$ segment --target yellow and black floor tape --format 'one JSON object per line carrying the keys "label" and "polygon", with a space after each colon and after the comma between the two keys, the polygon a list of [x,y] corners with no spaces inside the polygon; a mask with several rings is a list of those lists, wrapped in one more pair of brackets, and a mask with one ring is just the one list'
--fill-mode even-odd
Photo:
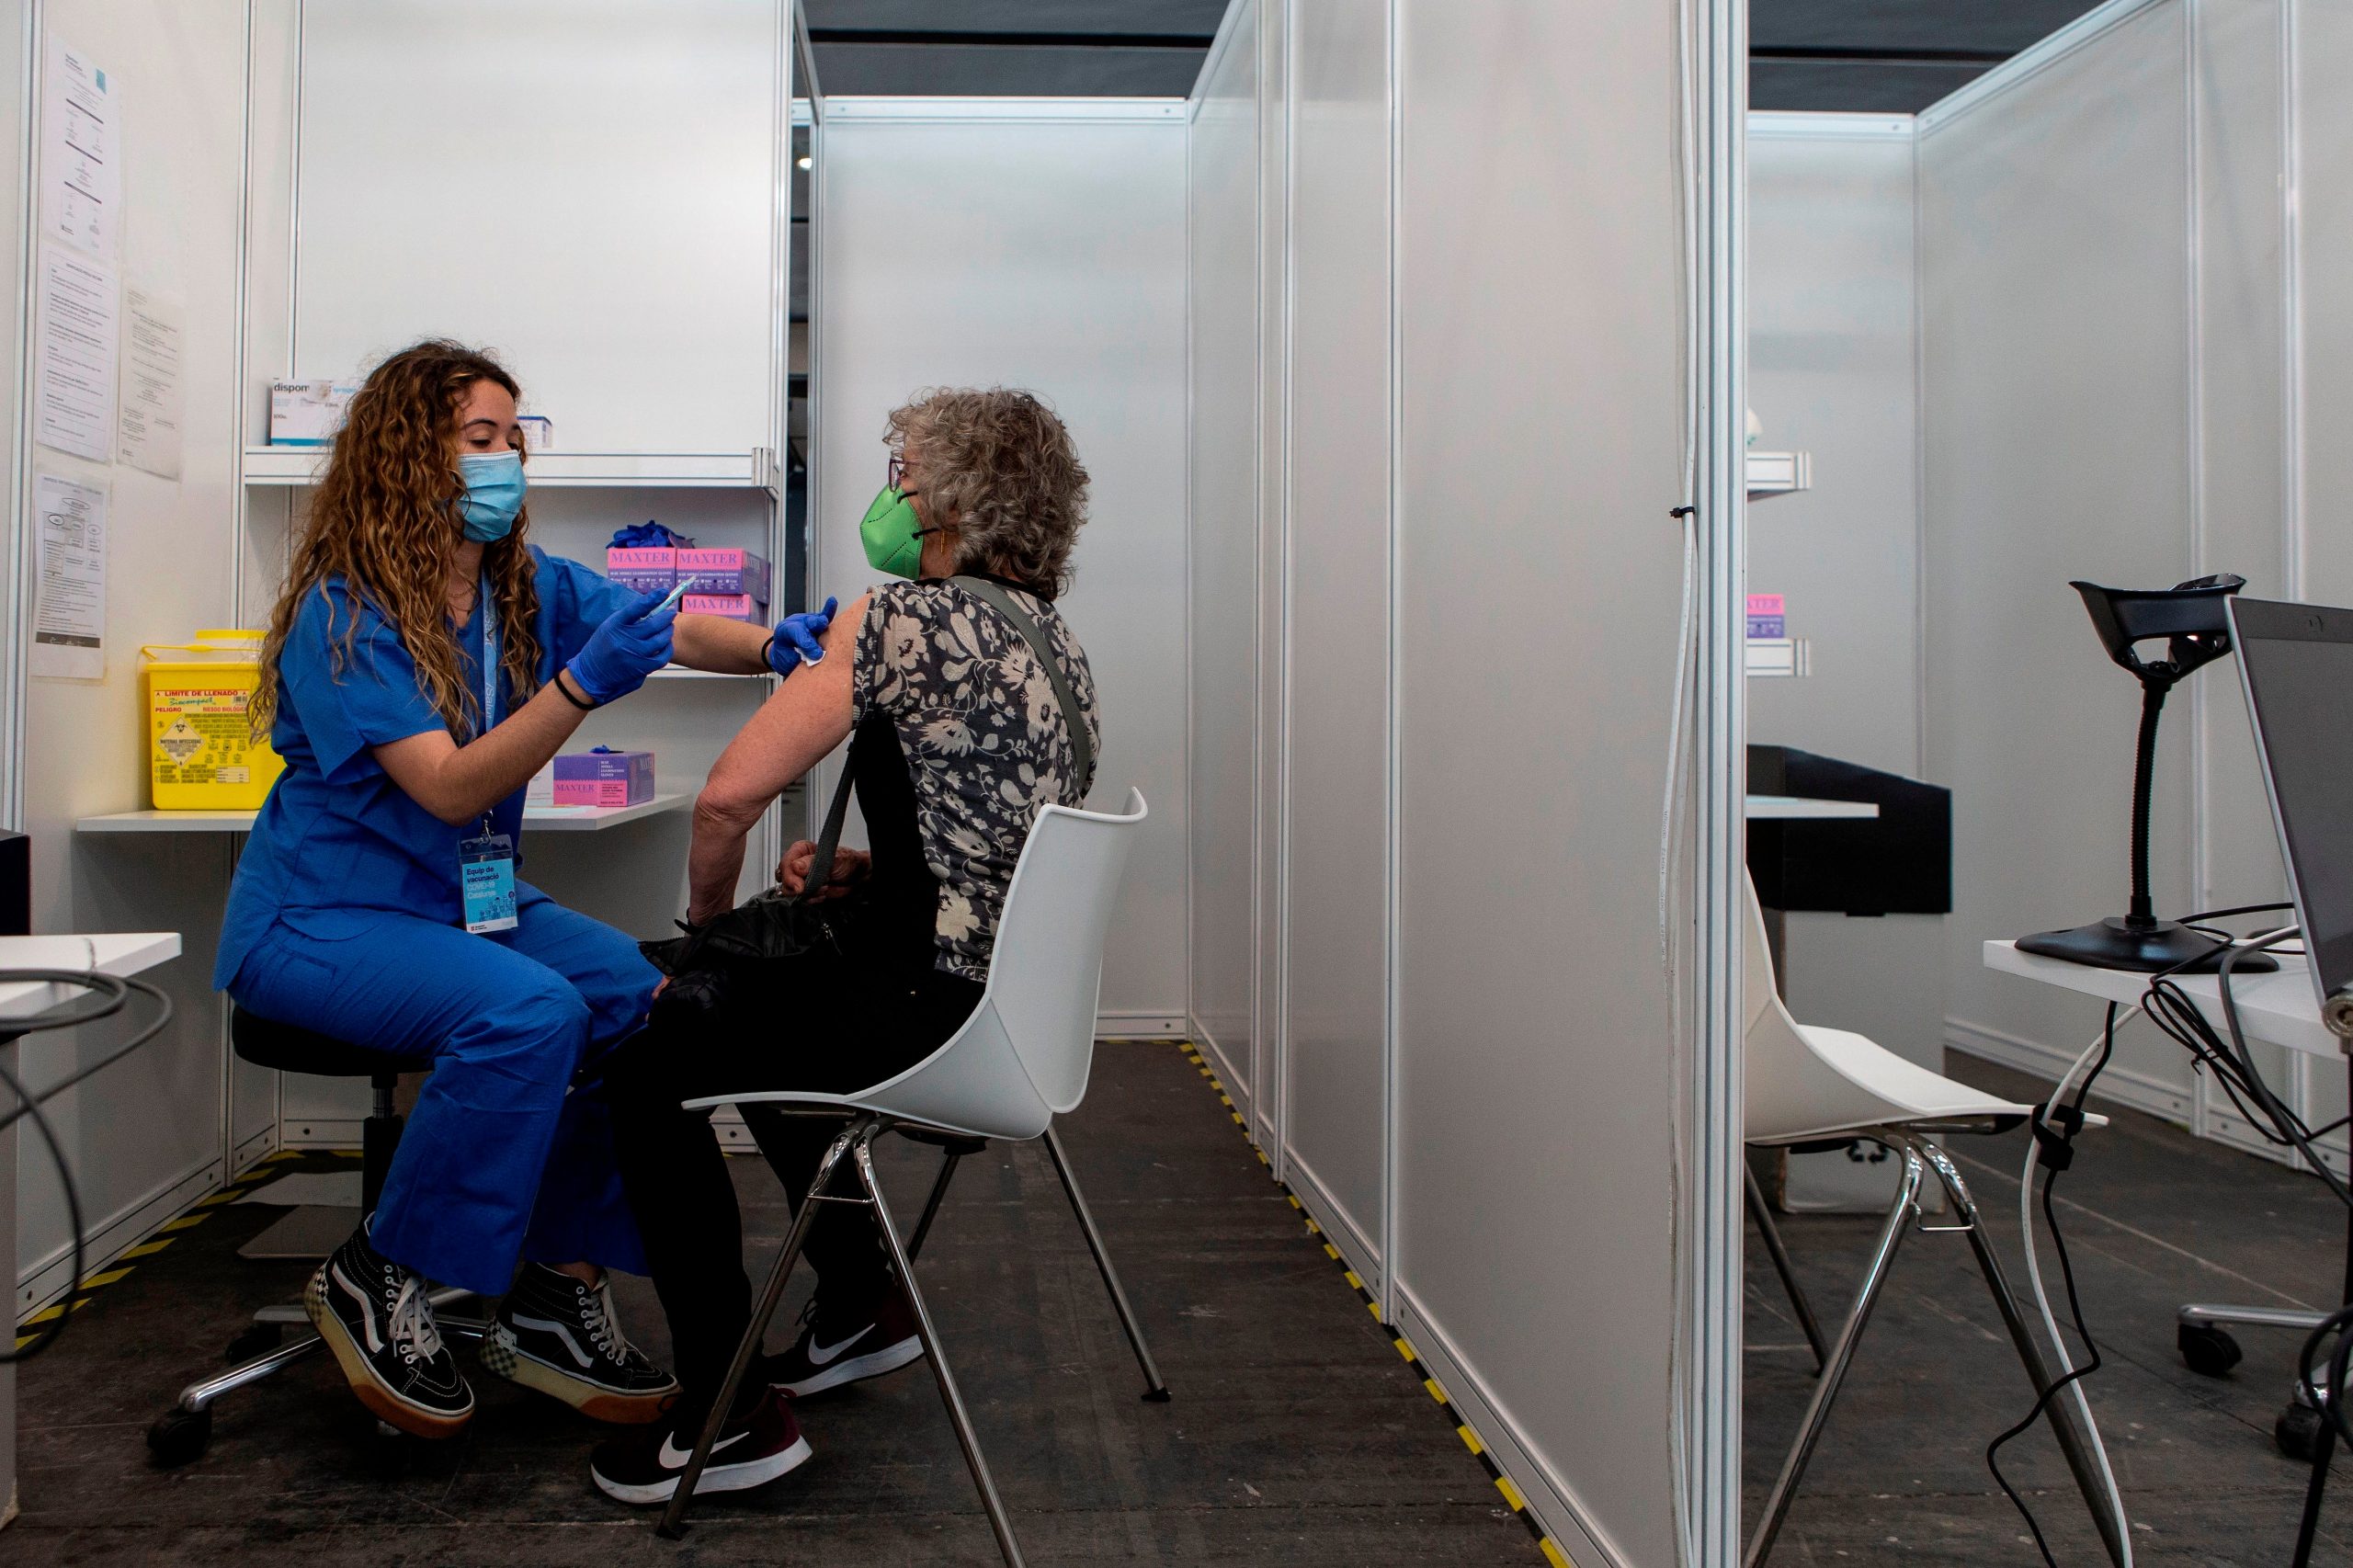
{"label": "yellow and black floor tape", "polygon": [[[1545,1559],[1555,1568],[1574,1568],[1566,1553],[1544,1530],[1540,1523],[1529,1510],[1520,1491],[1494,1461],[1482,1440],[1423,1363],[1410,1342],[1383,1315],[1379,1302],[1286,1183],[1275,1183],[1310,1233],[1386,1334],[1399,1355],[1421,1375],[1424,1388],[1472,1455],[1476,1459],[1511,1510],[1529,1530]],[[1233,1122],[1248,1136],[1247,1123],[1203,1053],[1189,1040],[1165,1041],[1177,1045],[1216,1094]],[[1258,1163],[1272,1169],[1268,1154],[1252,1139],[1250,1144]],[[1110,1041],[1114,1043],[1154,1043],[1145,1041]]]}
{"label": "yellow and black floor tape", "polygon": [[[88,1306],[98,1290],[116,1283],[134,1273],[139,1262],[165,1252],[188,1231],[209,1220],[219,1208],[259,1187],[278,1175],[278,1165],[318,1150],[281,1150],[264,1158],[227,1187],[199,1200],[187,1212],[159,1227],[153,1235],[119,1255],[111,1266],[80,1281],[70,1301],[60,1301],[23,1319],[14,1344],[20,1350],[37,1336],[29,1331]],[[331,1151],[338,1156],[358,1159],[359,1151]]]}

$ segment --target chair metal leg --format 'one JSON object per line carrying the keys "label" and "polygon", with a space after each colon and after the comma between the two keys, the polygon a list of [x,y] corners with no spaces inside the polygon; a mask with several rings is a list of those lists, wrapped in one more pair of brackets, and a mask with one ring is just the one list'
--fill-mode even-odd
{"label": "chair metal leg", "polygon": [[906,1245],[910,1259],[919,1256],[925,1240],[936,1218],[962,1155],[952,1149],[946,1153],[943,1165]]}
{"label": "chair metal leg", "polygon": [[760,1297],[722,1384],[715,1397],[694,1449],[659,1522],[657,1534],[676,1540],[683,1533],[688,1506],[722,1428],[736,1392],[760,1348],[767,1329],[780,1302],[790,1274],[824,1201],[836,1170],[854,1145],[862,1153],[881,1125],[881,1118],[866,1114],[844,1128],[824,1154],[807,1197],[795,1212],[794,1221]]}
{"label": "chair metal leg", "polygon": [[1907,1146],[1901,1151],[1904,1164],[1899,1189],[1874,1247],[1861,1287],[1831,1349],[1797,1435],[1764,1506],[1763,1513],[1744,1558],[1745,1568],[1756,1568],[1766,1561],[1792,1502],[1796,1488],[1817,1441],[1911,1220],[1927,1168],[1917,1152]]}
{"label": "chair metal leg", "polygon": [[1146,1380],[1145,1401],[1167,1403],[1171,1397],[1146,1346],[1141,1328],[1118,1278],[1097,1227],[1080,1192],[1055,1130],[1050,1124],[1043,1135],[1043,1141],[1107,1290],[1132,1351]]}
{"label": "chair metal leg", "polygon": [[1023,1568],[1023,1562],[1006,1510],[997,1492],[913,1271],[911,1259],[902,1242],[876,1177],[869,1140],[858,1142],[853,1154],[877,1226],[882,1235],[905,1299],[915,1317],[922,1344],[982,1498],[995,1539],[1008,1568]]}
{"label": "chair metal leg", "polygon": [[1756,1176],[1744,1160],[1745,1204],[1751,1220],[1755,1222],[1815,1359],[1817,1375],[1825,1368],[1829,1348],[1808,1298],[1794,1273],[1791,1263]]}
{"label": "chair metal leg", "polygon": [[[1898,1140],[1935,1169],[1968,1233],[1975,1257],[2025,1369],[2036,1392],[2050,1386],[2055,1375],[2020,1313],[1966,1183],[1945,1150],[1924,1138],[1905,1134]],[[2046,1403],[2046,1416],[2097,1528],[2110,1561],[2120,1566],[2125,1561],[2124,1549],[2101,1473],[2076,1420],[2073,1401],[2062,1395]]]}

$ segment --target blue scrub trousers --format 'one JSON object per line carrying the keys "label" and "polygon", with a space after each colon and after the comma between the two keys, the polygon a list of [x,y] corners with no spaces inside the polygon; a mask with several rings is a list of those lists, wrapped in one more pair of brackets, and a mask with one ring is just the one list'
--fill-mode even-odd
{"label": "blue scrub trousers", "polygon": [[648,1266],[614,1165],[608,1111],[595,1096],[566,1094],[576,1070],[642,1028],[659,975],[626,935],[517,883],[517,928],[484,937],[396,912],[359,909],[282,912],[245,958],[229,989],[238,1004],[265,1017],[390,1053],[433,1058],[435,1066],[408,1120],[376,1212],[370,1240],[384,1256],[433,1280],[493,1296],[509,1290],[517,1256],[550,1265],[582,1261],[642,1275]]}

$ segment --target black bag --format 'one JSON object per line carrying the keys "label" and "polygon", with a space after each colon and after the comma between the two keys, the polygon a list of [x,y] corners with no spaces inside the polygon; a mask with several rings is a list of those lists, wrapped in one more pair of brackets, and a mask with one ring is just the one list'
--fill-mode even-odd
{"label": "black bag", "polygon": [[681,937],[640,943],[641,952],[664,974],[680,980],[699,969],[791,958],[824,944],[838,949],[864,903],[857,891],[822,902],[809,896],[829,882],[853,783],[854,768],[847,761],[801,893],[788,893],[779,884],[699,926],[680,922]]}

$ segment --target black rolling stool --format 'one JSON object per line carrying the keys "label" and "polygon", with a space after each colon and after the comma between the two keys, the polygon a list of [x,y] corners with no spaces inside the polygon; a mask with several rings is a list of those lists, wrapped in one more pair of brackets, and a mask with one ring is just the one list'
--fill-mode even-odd
{"label": "black rolling stool", "polygon": [[[265,1019],[239,1008],[233,1011],[231,1033],[235,1055],[256,1065],[293,1074],[370,1080],[374,1095],[371,1111],[363,1125],[362,1214],[374,1210],[404,1125],[392,1100],[399,1074],[429,1071],[429,1058],[392,1057],[313,1032]],[[231,1369],[186,1387],[175,1405],[151,1426],[146,1440],[159,1466],[188,1463],[202,1453],[211,1433],[211,1405],[221,1395],[269,1377],[324,1348],[301,1304],[298,1301],[264,1307],[227,1347]],[[479,1342],[491,1327],[487,1319],[447,1316],[444,1309],[473,1299],[471,1292],[451,1288],[429,1292],[441,1335],[457,1342]],[[289,1324],[302,1330],[289,1342],[284,1333]]]}

